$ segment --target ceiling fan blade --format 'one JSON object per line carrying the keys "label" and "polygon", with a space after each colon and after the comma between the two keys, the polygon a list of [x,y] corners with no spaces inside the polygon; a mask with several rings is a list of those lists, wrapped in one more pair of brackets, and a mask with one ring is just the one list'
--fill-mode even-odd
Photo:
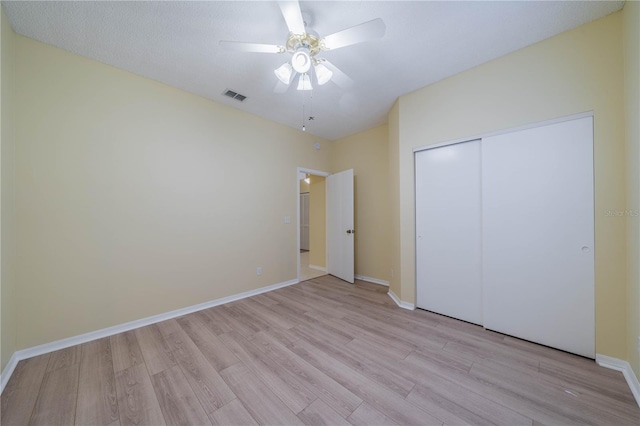
{"label": "ceiling fan blade", "polygon": [[276,45],[232,41],[220,41],[219,45],[226,50],[232,51],[245,52],[270,53],[284,53],[285,51],[284,47]]}
{"label": "ceiling fan blade", "polygon": [[333,72],[333,74],[330,81],[331,81],[344,90],[349,88],[353,85],[354,81],[346,74],[333,64],[327,60],[323,60],[322,63],[324,65]]}
{"label": "ceiling fan blade", "polygon": [[379,18],[360,24],[324,37],[322,40],[323,49],[328,50],[333,50],[347,46],[382,37],[385,33],[386,27],[382,19]]}
{"label": "ceiling fan blade", "polygon": [[290,32],[294,34],[300,35],[305,33],[305,27],[300,8],[299,1],[279,1],[278,3],[279,5]]}

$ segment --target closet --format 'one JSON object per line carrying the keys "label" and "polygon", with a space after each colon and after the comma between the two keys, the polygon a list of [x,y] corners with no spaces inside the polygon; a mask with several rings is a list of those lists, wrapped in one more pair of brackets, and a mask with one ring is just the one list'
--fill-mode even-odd
{"label": "closet", "polygon": [[589,357],[595,357],[593,141],[593,117],[589,116],[506,132],[470,141],[425,149],[415,152],[416,199],[416,263],[418,307],[481,325],[489,329]]}

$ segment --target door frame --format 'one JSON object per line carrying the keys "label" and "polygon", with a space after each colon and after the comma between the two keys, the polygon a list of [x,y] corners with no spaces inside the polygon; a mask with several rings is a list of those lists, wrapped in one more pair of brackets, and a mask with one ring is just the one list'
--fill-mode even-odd
{"label": "door frame", "polygon": [[[303,167],[297,167],[296,172],[296,206],[297,211],[296,218],[296,248],[297,270],[297,279],[300,283],[300,181],[299,177],[300,173],[306,173],[317,176],[328,177],[332,173],[312,169]],[[328,254],[325,253],[325,260]],[[325,241],[326,243],[326,231],[325,233]],[[328,250],[328,248],[325,243],[326,250]],[[325,216],[325,223],[327,219]]]}

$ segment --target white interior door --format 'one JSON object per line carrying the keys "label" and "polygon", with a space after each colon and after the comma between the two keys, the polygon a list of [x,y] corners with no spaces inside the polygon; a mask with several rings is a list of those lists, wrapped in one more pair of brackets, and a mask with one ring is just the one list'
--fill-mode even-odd
{"label": "white interior door", "polygon": [[301,193],[300,196],[300,249],[308,251],[310,246],[309,235],[309,193]]}
{"label": "white interior door", "polygon": [[487,328],[592,358],[595,354],[594,273],[593,122],[593,117],[579,119],[482,139],[483,259],[484,324]]}
{"label": "white interior door", "polygon": [[481,244],[481,217],[480,140],[468,142],[425,150],[415,153],[416,193],[416,248],[417,302],[418,307],[478,324],[482,324],[482,267]]}
{"label": "white interior door", "polygon": [[327,230],[327,273],[354,284],[354,235],[355,231],[354,224],[354,180],[353,169],[345,171],[328,176],[326,180]]}

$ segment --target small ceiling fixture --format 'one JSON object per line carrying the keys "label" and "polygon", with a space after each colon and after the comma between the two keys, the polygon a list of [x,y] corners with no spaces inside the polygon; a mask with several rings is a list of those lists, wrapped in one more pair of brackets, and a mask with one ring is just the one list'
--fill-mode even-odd
{"label": "small ceiling fixture", "polygon": [[[386,29],[384,22],[379,18],[357,25],[321,38],[312,31],[307,29],[301,13],[300,6],[297,1],[278,1],[279,5],[290,32],[284,46],[255,43],[250,43],[231,41],[220,41],[221,46],[229,50],[245,52],[276,53],[281,54],[287,52],[292,55],[290,60],[274,70],[275,75],[282,83],[289,85],[295,76],[299,75],[297,90],[313,90],[310,74],[315,74],[318,85],[323,85],[330,81],[335,72],[345,75],[338,68],[325,59],[316,57],[321,51],[329,51],[382,37],[385,33]],[[333,70],[329,69],[326,65],[330,65]]]}

